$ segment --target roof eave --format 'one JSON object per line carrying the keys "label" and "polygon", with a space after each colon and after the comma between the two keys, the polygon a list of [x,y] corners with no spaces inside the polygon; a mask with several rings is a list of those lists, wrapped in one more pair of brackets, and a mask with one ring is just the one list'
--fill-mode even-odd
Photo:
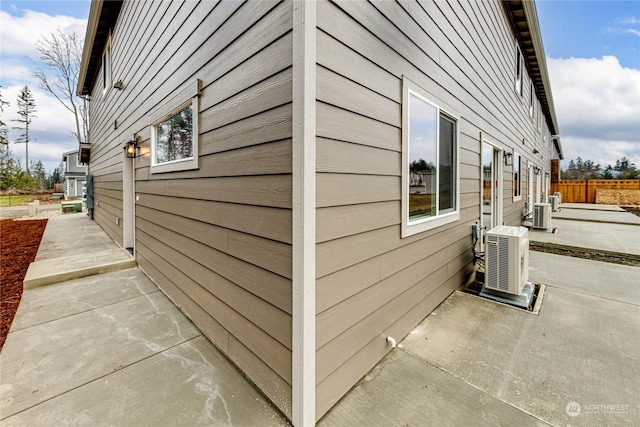
{"label": "roof eave", "polygon": [[92,0],[89,15],[86,34],[84,41],[84,45],[81,64],[79,72],[78,83],[76,90],[77,95],[81,96],[83,95],[87,95],[87,93],[84,89],[91,54],[94,48],[95,36],[97,31],[99,20],[103,5],[103,0]]}
{"label": "roof eave", "polygon": [[90,94],[98,74],[103,51],[111,29],[115,25],[122,6],[123,0],[92,0],[88,21],[87,30],[78,79],[78,84],[76,91],[79,96]]}
{"label": "roof eave", "polygon": [[536,6],[534,1],[523,1],[523,5],[532,41],[534,45],[535,53],[540,71],[544,92],[547,99],[548,109],[551,131],[552,135],[558,134],[559,130],[554,105],[550,81],[546,64],[546,59],[537,14]]}

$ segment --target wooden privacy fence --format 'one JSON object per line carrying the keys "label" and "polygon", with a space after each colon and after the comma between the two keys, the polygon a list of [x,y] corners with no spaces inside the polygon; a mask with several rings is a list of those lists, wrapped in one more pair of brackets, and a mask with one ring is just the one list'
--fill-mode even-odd
{"label": "wooden privacy fence", "polygon": [[562,203],[596,203],[596,189],[638,190],[640,190],[640,178],[633,180],[565,180],[551,184],[551,194],[559,191],[562,195]]}

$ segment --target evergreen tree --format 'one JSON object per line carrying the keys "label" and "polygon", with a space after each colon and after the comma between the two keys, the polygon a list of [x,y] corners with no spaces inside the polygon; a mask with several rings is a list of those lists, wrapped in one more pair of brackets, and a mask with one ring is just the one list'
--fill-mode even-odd
{"label": "evergreen tree", "polygon": [[36,109],[34,97],[26,84],[18,96],[17,100],[18,104],[18,113],[20,118],[12,120],[22,124],[13,128],[24,131],[14,143],[25,143],[26,159],[26,172],[29,176],[29,168],[28,145],[30,140],[29,131],[29,126],[32,120],[35,116]]}
{"label": "evergreen tree", "polygon": [[47,182],[47,175],[44,166],[40,160],[36,162],[32,161],[31,168],[31,176],[33,180],[35,188],[41,190],[45,189]]}
{"label": "evergreen tree", "polygon": [[48,175],[47,188],[51,189],[54,188],[55,184],[63,182],[64,176],[64,167],[63,162],[61,162],[58,167],[54,169],[50,175]]}
{"label": "evergreen tree", "polygon": [[[0,118],[0,144],[8,144],[7,133],[6,125]],[[8,106],[10,102],[7,102],[2,99],[2,95],[0,91],[0,112],[1,114],[4,110],[4,105]]]}

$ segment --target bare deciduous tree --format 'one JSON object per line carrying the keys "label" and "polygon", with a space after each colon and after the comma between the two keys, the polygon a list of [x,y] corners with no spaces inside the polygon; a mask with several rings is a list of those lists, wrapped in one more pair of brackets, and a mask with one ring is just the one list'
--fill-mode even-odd
{"label": "bare deciduous tree", "polygon": [[80,143],[87,141],[87,101],[77,96],[76,91],[79,71],[82,55],[83,42],[77,36],[75,32],[68,34],[58,29],[48,37],[41,38],[36,45],[40,59],[44,65],[38,68],[32,75],[39,81],[42,88],[50,93],[68,110],[74,115],[76,127],[74,134]]}

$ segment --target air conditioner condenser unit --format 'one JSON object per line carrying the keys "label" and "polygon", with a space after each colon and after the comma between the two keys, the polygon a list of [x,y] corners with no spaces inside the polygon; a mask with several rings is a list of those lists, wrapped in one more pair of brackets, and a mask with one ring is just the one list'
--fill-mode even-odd
{"label": "air conditioner condenser unit", "polygon": [[529,249],[528,229],[524,227],[502,226],[497,226],[486,233],[485,264],[486,268],[484,288],[508,294],[520,295],[528,279]]}
{"label": "air conditioner condenser unit", "polygon": [[560,192],[554,192],[554,197],[555,195],[558,199],[558,204],[562,204],[562,193]]}
{"label": "air conditioner condenser unit", "polygon": [[552,213],[553,212],[558,212],[560,203],[559,204],[559,199],[557,196],[553,195],[554,196],[549,196],[549,203],[551,206]]}
{"label": "air conditioner condenser unit", "polygon": [[533,211],[533,228],[540,229],[546,229],[550,228],[551,216],[551,205],[547,203],[535,203]]}

